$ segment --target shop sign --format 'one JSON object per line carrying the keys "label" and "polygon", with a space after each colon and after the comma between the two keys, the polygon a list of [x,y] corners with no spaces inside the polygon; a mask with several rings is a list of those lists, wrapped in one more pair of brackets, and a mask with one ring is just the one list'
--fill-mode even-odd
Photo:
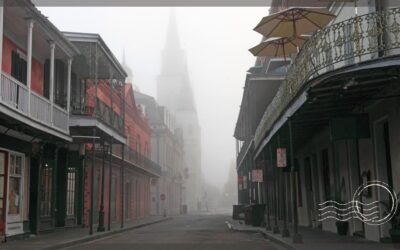
{"label": "shop sign", "polygon": [[277,148],[277,167],[282,168],[287,167],[287,155],[286,148]]}

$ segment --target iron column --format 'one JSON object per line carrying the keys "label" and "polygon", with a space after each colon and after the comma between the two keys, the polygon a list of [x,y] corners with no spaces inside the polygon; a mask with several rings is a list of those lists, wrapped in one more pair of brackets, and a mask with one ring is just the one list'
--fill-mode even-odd
{"label": "iron column", "polygon": [[292,190],[292,199],[293,227],[293,242],[296,243],[302,243],[302,237],[298,232],[298,221],[297,206],[296,185],[296,177],[295,179],[296,172],[294,164],[294,146],[292,122],[292,118],[289,118],[289,127],[290,147],[291,174]]}

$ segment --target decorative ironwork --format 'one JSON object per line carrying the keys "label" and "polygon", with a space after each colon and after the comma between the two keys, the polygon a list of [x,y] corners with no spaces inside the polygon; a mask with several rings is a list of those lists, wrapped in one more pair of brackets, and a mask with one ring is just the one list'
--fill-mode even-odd
{"label": "decorative ironwork", "polygon": [[285,80],[277,92],[275,97],[267,108],[257,129],[255,135],[255,146],[258,146],[266,133],[270,130],[275,122],[283,113],[291,102],[303,89],[309,81],[320,75],[345,67],[361,63],[383,57],[399,54],[400,42],[400,8],[393,8],[382,11],[370,13],[352,18],[326,27],[316,32],[303,46],[289,69]]}
{"label": "decorative ironwork", "polygon": [[134,150],[133,150],[129,147],[125,147],[125,161],[127,161],[133,164],[151,172],[158,175],[161,175],[161,167],[156,163],[149,159],[145,156]]}
{"label": "decorative ironwork", "polygon": [[[102,121],[120,133],[124,134],[124,129],[123,117],[117,113],[109,106],[97,97],[96,98],[95,108],[94,106],[89,100],[95,97],[88,97],[86,102],[80,104],[78,103],[73,103],[71,108],[72,108],[71,112],[75,115],[92,116],[96,115],[96,118]],[[96,108],[96,113],[95,111]]]}

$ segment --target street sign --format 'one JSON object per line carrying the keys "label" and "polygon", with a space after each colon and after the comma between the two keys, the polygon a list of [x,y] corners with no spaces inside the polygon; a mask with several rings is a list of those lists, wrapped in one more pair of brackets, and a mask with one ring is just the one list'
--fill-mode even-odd
{"label": "street sign", "polygon": [[283,167],[287,167],[287,159],[286,148],[277,148],[277,167],[281,168]]}
{"label": "street sign", "polygon": [[263,173],[262,169],[254,169],[256,170],[252,170],[252,182],[263,182]]}
{"label": "street sign", "polygon": [[237,176],[238,180],[237,183],[238,181],[238,186],[239,190],[242,190],[243,188],[243,183],[244,179],[243,181],[243,176],[238,176],[238,178]]}
{"label": "street sign", "polygon": [[160,198],[163,202],[166,198],[166,195],[165,194],[161,194],[160,197]]}

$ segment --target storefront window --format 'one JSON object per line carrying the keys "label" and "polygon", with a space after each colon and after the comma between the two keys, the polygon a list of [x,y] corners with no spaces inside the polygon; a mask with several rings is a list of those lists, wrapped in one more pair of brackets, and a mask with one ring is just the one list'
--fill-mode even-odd
{"label": "storefront window", "polygon": [[16,215],[20,214],[21,199],[21,195],[22,167],[22,157],[20,156],[12,155],[11,153],[10,158],[10,169],[9,174],[10,172],[9,183],[9,207],[8,214],[11,215]]}

